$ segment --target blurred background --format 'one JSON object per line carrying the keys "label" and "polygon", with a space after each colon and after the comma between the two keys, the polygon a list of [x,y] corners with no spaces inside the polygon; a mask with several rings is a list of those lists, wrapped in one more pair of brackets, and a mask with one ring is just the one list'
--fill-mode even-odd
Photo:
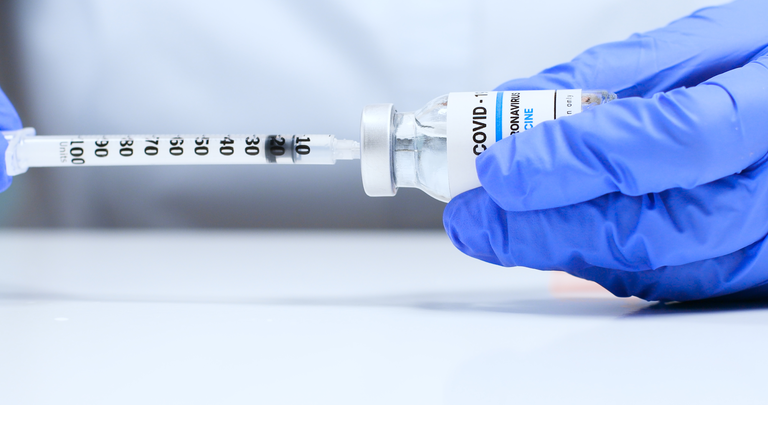
{"label": "blurred background", "polygon": [[[488,90],[509,79],[531,75],[547,67],[568,60],[590,46],[659,27],[698,8],[719,2],[703,0],[587,0],[325,1],[291,0],[240,1],[142,0],[6,0],[0,2],[0,84],[18,110],[25,125],[35,127],[39,134],[212,133],[329,133],[341,138],[359,139],[359,116],[365,104],[391,102],[401,111],[414,111],[434,97],[452,91]],[[147,228],[296,228],[441,229],[443,204],[416,190],[401,189],[395,198],[368,198],[363,191],[358,160],[330,166],[109,167],[33,169],[15,178],[12,188],[0,195],[0,225],[8,227]]]}

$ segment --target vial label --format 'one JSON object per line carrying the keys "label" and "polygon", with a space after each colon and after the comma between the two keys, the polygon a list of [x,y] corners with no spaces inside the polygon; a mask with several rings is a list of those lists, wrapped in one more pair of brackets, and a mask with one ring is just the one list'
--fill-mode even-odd
{"label": "vial label", "polygon": [[451,198],[461,193],[481,186],[476,170],[475,159],[494,143],[514,134],[530,129],[542,122],[581,112],[581,90],[536,90],[524,91],[451,93],[448,100],[447,139],[449,182]]}

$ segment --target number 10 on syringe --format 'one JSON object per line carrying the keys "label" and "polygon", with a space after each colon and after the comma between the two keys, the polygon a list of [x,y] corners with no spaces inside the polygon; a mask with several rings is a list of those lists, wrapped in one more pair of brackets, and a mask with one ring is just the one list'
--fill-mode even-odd
{"label": "number 10 on syringe", "polygon": [[331,164],[340,159],[351,159],[359,157],[359,146],[355,141],[339,140],[330,135],[296,135],[292,136],[274,135],[136,135],[127,136],[111,135],[87,136],[34,136],[34,130],[26,129],[15,133],[24,133],[23,137],[7,137],[11,143],[17,138],[23,138],[23,144],[9,153],[14,156],[15,161],[8,161],[9,174],[14,175],[25,171],[29,167],[84,165],[97,166],[134,165],[247,164]]}

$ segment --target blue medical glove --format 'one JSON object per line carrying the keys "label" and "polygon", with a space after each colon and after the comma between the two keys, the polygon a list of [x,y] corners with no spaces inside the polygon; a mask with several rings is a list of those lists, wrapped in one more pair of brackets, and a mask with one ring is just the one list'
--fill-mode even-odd
{"label": "blue medical glove", "polygon": [[[21,121],[16,111],[11,103],[2,91],[0,89],[0,131],[13,130],[21,129],[22,125]],[[0,134],[0,192],[5,190],[11,185],[11,177],[6,174],[6,167],[4,155],[8,145],[2,134]]]}
{"label": "blue medical glove", "polygon": [[531,130],[500,141],[477,157],[477,170],[483,187],[461,194],[449,203],[444,214],[444,226],[455,245],[468,255],[500,265],[564,271],[599,283],[618,296],[634,295],[649,300],[691,300],[737,293],[768,294],[768,248],[768,24],[768,1],[741,0],[722,6],[704,9],[656,31],[632,36],[626,41],[594,47],[568,63],[553,67],[531,78],[506,82],[499,89],[536,89],[559,88],[607,89],[617,93],[620,99],[577,115],[541,124]]}

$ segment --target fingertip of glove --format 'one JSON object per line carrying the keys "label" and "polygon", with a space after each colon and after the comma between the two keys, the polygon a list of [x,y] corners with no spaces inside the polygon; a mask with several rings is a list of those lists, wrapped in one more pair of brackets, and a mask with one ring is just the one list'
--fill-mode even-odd
{"label": "fingertip of glove", "polygon": [[11,103],[2,91],[0,89],[0,130],[16,130],[22,128],[22,122],[17,112]]}
{"label": "fingertip of glove", "polygon": [[443,222],[446,233],[455,247],[465,254],[483,261],[498,265],[502,265],[490,242],[491,234],[485,225],[490,222],[487,212],[488,206],[496,206],[481,187],[461,194],[450,201],[444,211]]}
{"label": "fingertip of glove", "polygon": [[1,178],[0,179],[0,192],[3,192],[9,188],[12,183],[12,177],[8,176],[7,174],[3,173]]}
{"label": "fingertip of glove", "polygon": [[462,202],[464,194],[462,194],[452,199],[446,206],[443,215],[443,225],[446,232],[453,245],[461,251],[467,254],[466,247],[461,238],[461,227],[465,224],[461,223],[466,219],[465,210]]}
{"label": "fingertip of glove", "polygon": [[12,182],[12,177],[6,174],[6,166],[5,162],[4,157],[8,144],[2,134],[0,134],[0,155],[2,155],[2,162],[0,165],[3,168],[0,168],[0,192],[2,192],[9,188]]}

